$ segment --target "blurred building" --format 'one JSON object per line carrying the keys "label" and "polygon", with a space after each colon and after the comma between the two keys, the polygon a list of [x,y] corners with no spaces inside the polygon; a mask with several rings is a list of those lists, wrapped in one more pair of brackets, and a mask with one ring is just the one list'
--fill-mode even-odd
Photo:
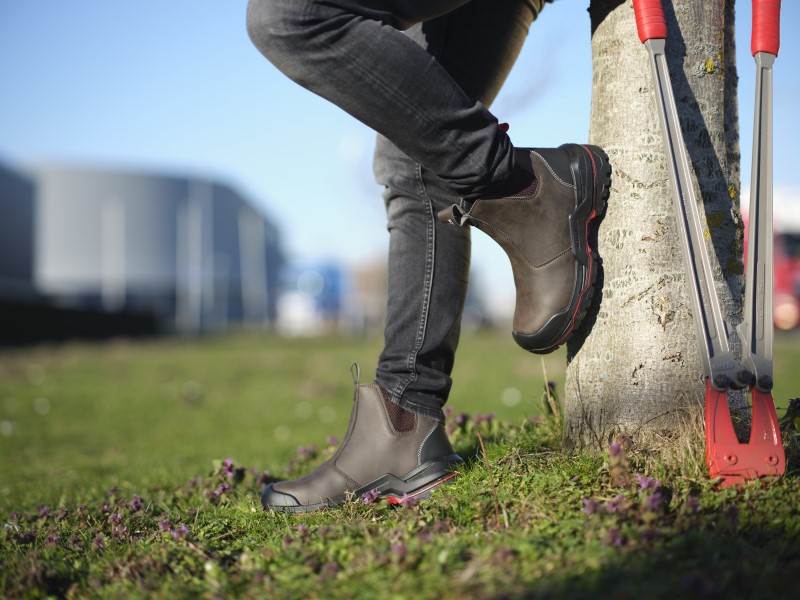
{"label": "blurred building", "polygon": [[[387,307],[387,262],[384,258],[380,260],[372,259],[347,268],[327,261],[305,261],[289,263],[284,269],[282,291],[278,304],[278,329],[282,334],[290,336],[312,336],[335,333],[351,336],[380,335],[384,327]],[[473,273],[462,316],[462,331],[472,332],[494,325],[487,311],[479,276]]]}
{"label": "blurred building", "polygon": [[28,334],[44,325],[63,330],[65,334],[45,337],[68,337],[73,334],[92,333],[97,329],[110,335],[150,328],[155,332],[195,333],[226,328],[232,324],[265,324],[276,319],[281,254],[278,229],[235,190],[222,182],[199,178],[83,168],[48,166],[15,170],[0,167],[0,301],[5,305],[0,317],[0,341],[40,337]]}
{"label": "blurred building", "polygon": [[349,286],[349,276],[339,265],[325,261],[320,262],[302,261],[288,264],[284,269],[282,275],[282,292],[278,304],[278,329],[282,334],[290,336],[311,336],[341,332],[341,322],[345,306],[345,299]]}

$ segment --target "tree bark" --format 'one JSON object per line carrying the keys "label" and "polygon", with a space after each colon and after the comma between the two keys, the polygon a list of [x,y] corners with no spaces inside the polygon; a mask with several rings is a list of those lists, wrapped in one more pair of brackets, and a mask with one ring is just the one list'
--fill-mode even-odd
{"label": "tree bark", "polygon": [[[590,142],[607,149],[613,169],[611,197],[597,236],[602,288],[595,312],[569,346],[565,402],[565,444],[567,448],[594,446],[603,448],[621,430],[642,440],[653,434],[674,440],[685,424],[702,418],[704,386],[672,199],[647,50],[638,40],[631,0],[593,0],[589,10],[592,21],[593,84]],[[663,0],[668,29],[666,52],[681,124],[708,227],[709,250],[716,265],[716,284],[731,333],[742,312],[742,228],[738,202],[740,186],[733,1]]]}

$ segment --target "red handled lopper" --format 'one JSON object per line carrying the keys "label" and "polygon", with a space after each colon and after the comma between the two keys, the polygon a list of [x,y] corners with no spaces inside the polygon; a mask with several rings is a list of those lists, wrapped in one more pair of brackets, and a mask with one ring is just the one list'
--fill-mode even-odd
{"label": "red handled lopper", "polygon": [[[782,475],[785,470],[785,457],[772,395],[773,357],[772,275],[773,253],[772,208],[772,68],[779,46],[780,0],[753,0],[753,28],[751,48],[757,65],[757,76],[750,214],[750,234],[745,287],[745,314],[737,330],[743,346],[741,361],[730,352],[726,326],[714,284],[712,266],[704,238],[704,222],[694,195],[686,149],[681,130],[664,52],[667,29],[661,0],[633,0],[639,38],[650,54],[656,97],[665,146],[691,305],[706,378],[706,460],[711,478],[720,478],[722,485],[734,485],[763,476]],[[727,390],[749,388],[752,394],[752,427],[749,443],[743,444],[738,441],[731,421]]]}

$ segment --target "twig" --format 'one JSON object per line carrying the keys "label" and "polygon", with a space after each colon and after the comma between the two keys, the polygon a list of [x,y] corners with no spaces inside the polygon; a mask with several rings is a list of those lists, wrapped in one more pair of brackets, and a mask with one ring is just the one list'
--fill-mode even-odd
{"label": "twig", "polygon": [[545,387],[547,400],[555,419],[557,428],[560,429],[561,427],[561,420],[560,409],[556,404],[552,396],[550,391],[550,387],[547,375],[544,358],[542,355],[541,359],[542,369],[545,381]]}
{"label": "twig", "polygon": [[499,505],[494,480],[482,437],[479,431],[475,431],[476,435],[478,438],[487,470],[491,486],[495,510],[497,527],[500,530],[500,516]]}

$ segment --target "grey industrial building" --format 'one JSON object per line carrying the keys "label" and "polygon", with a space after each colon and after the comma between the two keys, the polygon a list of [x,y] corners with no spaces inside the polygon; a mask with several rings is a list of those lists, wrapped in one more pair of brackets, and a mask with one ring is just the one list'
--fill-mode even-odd
{"label": "grey industrial building", "polygon": [[157,332],[194,333],[224,329],[236,324],[266,324],[274,321],[282,260],[278,228],[229,185],[212,179],[128,171],[56,166],[38,166],[12,169],[0,166],[0,341],[27,338],[24,329],[54,327],[73,331],[79,321],[100,335],[125,333],[143,326]]}

